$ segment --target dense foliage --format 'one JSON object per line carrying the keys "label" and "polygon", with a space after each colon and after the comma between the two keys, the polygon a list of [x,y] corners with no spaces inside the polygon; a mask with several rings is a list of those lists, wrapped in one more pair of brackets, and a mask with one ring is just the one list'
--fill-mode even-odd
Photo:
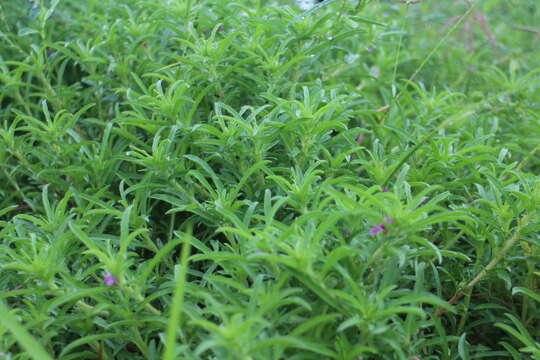
{"label": "dense foliage", "polygon": [[412,4],[358,0],[328,0],[305,14],[291,1],[239,0],[13,0],[0,2],[0,359],[458,359],[540,359],[539,259],[540,253],[540,68],[540,8],[535,0],[428,1]]}

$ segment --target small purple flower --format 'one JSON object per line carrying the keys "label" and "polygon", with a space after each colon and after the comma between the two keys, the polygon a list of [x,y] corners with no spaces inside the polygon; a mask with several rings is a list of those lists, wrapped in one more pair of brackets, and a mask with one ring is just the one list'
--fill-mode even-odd
{"label": "small purple flower", "polygon": [[383,187],[382,192],[388,192],[389,190],[389,188],[387,187]]}
{"label": "small purple flower", "polygon": [[383,231],[386,232],[387,230],[385,225],[384,224],[380,224],[380,225],[375,226],[371,228],[370,233],[371,236],[376,236],[379,232]]}
{"label": "small purple flower", "polygon": [[116,278],[111,274],[110,273],[106,273],[104,277],[104,284],[107,286],[113,286],[117,284],[118,282]]}
{"label": "small purple flower", "polygon": [[375,49],[369,47],[365,49],[367,50],[366,51],[369,53],[371,53],[375,51]]}
{"label": "small purple flower", "polygon": [[389,224],[392,224],[393,222],[393,221],[392,217],[388,216],[386,216],[385,218],[384,216],[384,221]]}

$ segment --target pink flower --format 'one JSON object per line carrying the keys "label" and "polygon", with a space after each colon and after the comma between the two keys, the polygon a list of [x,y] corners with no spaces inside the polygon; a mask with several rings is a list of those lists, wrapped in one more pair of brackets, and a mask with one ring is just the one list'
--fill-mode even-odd
{"label": "pink flower", "polygon": [[104,284],[107,286],[113,286],[117,284],[118,282],[116,278],[111,274],[110,273],[106,273],[104,277]]}
{"label": "pink flower", "polygon": [[[383,223],[372,227],[370,230],[370,235],[372,236],[376,236],[379,232],[384,231],[382,232],[387,232],[388,230],[385,224]],[[384,218],[384,222],[386,222],[388,225],[393,224],[393,218],[389,216],[385,216]]]}
{"label": "pink flower", "polygon": [[371,236],[376,236],[379,232],[383,231],[386,232],[387,230],[385,225],[384,224],[380,224],[380,225],[375,226],[371,228],[370,233]]}

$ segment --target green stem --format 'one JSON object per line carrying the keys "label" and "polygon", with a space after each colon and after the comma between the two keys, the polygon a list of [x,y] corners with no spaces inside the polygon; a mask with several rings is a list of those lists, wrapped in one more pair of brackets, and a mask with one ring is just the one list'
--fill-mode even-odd
{"label": "green stem", "polygon": [[181,317],[182,313],[188,264],[189,264],[189,259],[191,240],[191,228],[184,238],[184,242],[182,250],[180,265],[180,269],[173,297],[172,308],[170,313],[166,336],[165,352],[162,360],[172,360],[176,359],[176,336],[178,328],[181,322]]}
{"label": "green stem", "polygon": [[[145,297],[139,292],[134,290],[133,288],[125,286],[126,287],[121,287],[121,289],[126,291],[135,299],[140,302],[144,302],[145,301]],[[160,311],[154,307],[149,303],[146,303],[145,306],[146,309],[154,314],[159,316],[161,315],[161,311]]]}

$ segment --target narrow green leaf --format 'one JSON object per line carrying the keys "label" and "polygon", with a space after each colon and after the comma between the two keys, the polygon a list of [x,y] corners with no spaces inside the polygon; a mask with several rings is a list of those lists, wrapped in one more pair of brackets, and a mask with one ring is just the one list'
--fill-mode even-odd
{"label": "narrow green leaf", "polygon": [[42,346],[27,330],[24,326],[20,324],[12,314],[9,308],[0,300],[0,324],[1,324],[12,333],[19,343],[28,353],[34,360],[51,360],[53,359],[45,350]]}

